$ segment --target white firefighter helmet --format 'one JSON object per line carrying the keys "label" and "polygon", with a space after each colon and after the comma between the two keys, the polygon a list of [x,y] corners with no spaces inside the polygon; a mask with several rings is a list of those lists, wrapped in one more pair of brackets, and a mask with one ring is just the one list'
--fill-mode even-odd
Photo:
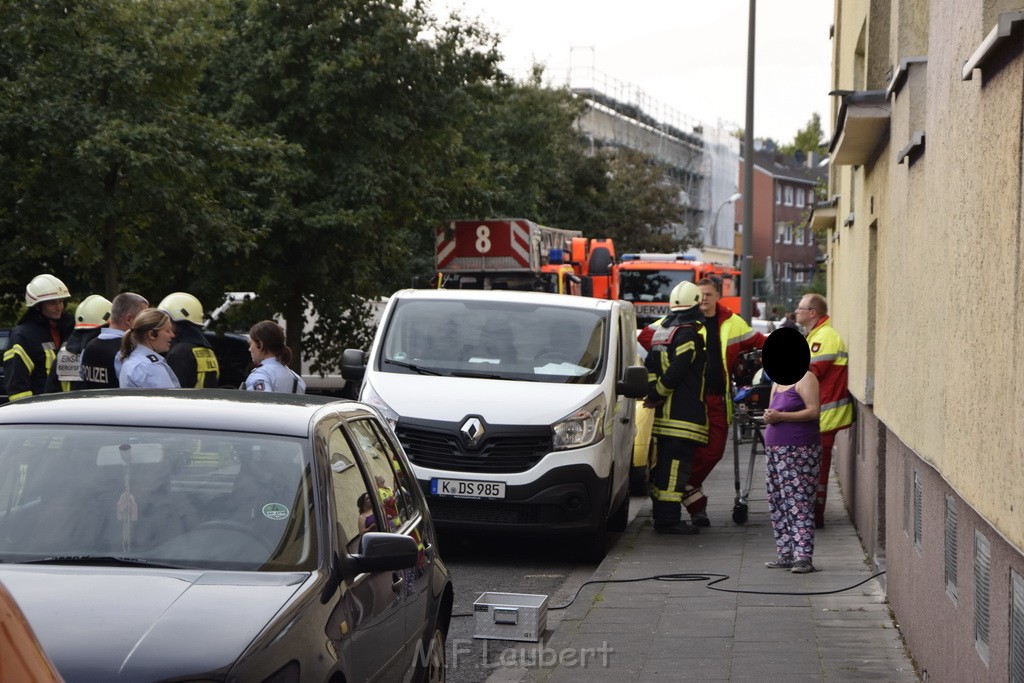
{"label": "white firefighter helmet", "polygon": [[25,302],[27,307],[31,307],[41,302],[62,299],[66,299],[70,297],[70,292],[63,282],[58,278],[51,274],[41,274],[32,279],[26,288]]}
{"label": "white firefighter helmet", "polygon": [[203,307],[197,298],[190,294],[183,292],[175,292],[166,296],[160,303],[158,308],[168,312],[172,319],[177,322],[182,321],[188,321],[200,326],[204,325]]}
{"label": "white firefighter helmet", "polygon": [[675,286],[670,294],[669,303],[669,307],[672,312],[688,310],[699,305],[702,298],[702,294],[698,286],[693,283],[688,281],[684,281]]}
{"label": "white firefighter helmet", "polygon": [[75,329],[94,329],[108,324],[111,316],[112,303],[101,295],[92,294],[81,301],[75,311]]}

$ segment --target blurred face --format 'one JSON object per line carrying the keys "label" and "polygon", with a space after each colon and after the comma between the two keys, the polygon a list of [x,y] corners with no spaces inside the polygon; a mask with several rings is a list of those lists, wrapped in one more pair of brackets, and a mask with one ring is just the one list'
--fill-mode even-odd
{"label": "blurred face", "polygon": [[805,328],[809,330],[817,319],[817,312],[809,306],[809,298],[803,297],[795,311],[796,318],[796,322]]}
{"label": "blurred face", "polygon": [[40,311],[45,318],[52,320],[59,320],[64,310],[65,304],[65,300],[49,300],[38,304]]}
{"label": "blurred face", "polygon": [[162,327],[152,330],[147,334],[150,348],[159,353],[163,354],[169,350],[171,342],[175,336],[172,322],[169,319]]}
{"label": "blurred face", "polygon": [[698,287],[702,294],[700,308],[706,317],[710,317],[715,315],[716,307],[718,301],[720,297],[714,285],[700,285]]}

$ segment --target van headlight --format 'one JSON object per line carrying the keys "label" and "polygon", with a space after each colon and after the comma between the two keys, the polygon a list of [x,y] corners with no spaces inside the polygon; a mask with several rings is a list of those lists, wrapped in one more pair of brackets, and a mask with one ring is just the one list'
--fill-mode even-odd
{"label": "van headlight", "polygon": [[589,446],[602,440],[604,436],[605,401],[603,395],[599,397],[552,425],[553,435],[553,446],[555,450],[562,450]]}
{"label": "van headlight", "polygon": [[361,401],[374,407],[379,411],[384,419],[386,419],[393,429],[396,427],[399,416],[380,396],[374,389],[373,386],[367,383],[364,388],[360,397]]}

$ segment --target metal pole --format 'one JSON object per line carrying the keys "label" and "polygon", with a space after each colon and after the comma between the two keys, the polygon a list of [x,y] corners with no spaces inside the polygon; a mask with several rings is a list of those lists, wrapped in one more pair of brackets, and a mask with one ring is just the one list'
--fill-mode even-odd
{"label": "metal pole", "polygon": [[743,218],[741,277],[741,317],[750,324],[753,308],[753,276],[752,260],[753,245],[754,165],[754,87],[755,33],[756,0],[749,0],[748,50],[747,61],[746,113],[744,143]]}

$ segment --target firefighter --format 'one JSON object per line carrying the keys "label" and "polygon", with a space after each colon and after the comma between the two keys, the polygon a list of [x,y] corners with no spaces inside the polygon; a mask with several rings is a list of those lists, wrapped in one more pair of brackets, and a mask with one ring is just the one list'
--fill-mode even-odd
{"label": "firefighter", "polygon": [[803,296],[796,310],[796,322],[808,331],[806,338],[810,351],[810,371],[817,377],[820,387],[820,426],[822,449],[821,463],[814,511],[816,528],[823,528],[828,479],[831,468],[832,452],[837,432],[850,427],[854,418],[852,400],[848,390],[848,355],[846,346],[839,334],[831,327],[826,298],[814,293]]}
{"label": "firefighter", "polygon": [[71,315],[64,310],[65,302],[71,295],[62,281],[51,274],[41,274],[32,279],[26,288],[25,302],[28,309],[12,332],[9,347],[3,355],[7,394],[12,401],[44,393],[46,381],[58,350],[73,331],[74,321]]}
{"label": "firefighter", "polygon": [[657,437],[657,461],[652,473],[652,514],[655,532],[665,534],[696,534],[700,529],[681,520],[684,485],[688,480],[695,449],[707,443],[709,429],[707,411],[704,401],[705,372],[707,357],[701,333],[701,290],[692,282],[682,282],[672,290],[669,301],[669,313],[652,336],[650,351],[646,360],[650,388],[643,406],[656,410],[651,434]]}
{"label": "firefighter", "polygon": [[118,374],[121,366],[120,349],[123,336],[132,328],[135,318],[144,310],[149,307],[148,301],[140,295],[132,292],[123,292],[115,296],[111,304],[111,314],[109,326],[101,331],[99,335],[85,346],[82,352],[80,371],[83,389],[119,388]]}
{"label": "firefighter", "polygon": [[175,292],[166,296],[157,308],[167,311],[174,322],[175,338],[166,357],[168,363],[174,371],[182,387],[189,388],[217,388],[219,377],[219,363],[210,343],[203,333],[203,307],[197,298],[185,292]]}
{"label": "firefighter", "polygon": [[[702,489],[703,482],[724,455],[733,412],[732,389],[733,378],[732,371],[741,353],[763,347],[766,337],[755,331],[741,317],[719,304],[720,295],[716,282],[710,278],[701,278],[696,284],[702,295],[700,307],[704,317],[704,328],[700,331],[706,345],[708,362],[706,367],[705,400],[709,422],[709,438],[707,443],[696,450],[683,501],[695,525],[705,527],[711,525],[706,513],[707,498]],[[638,335],[638,343],[644,348],[649,348],[652,336],[661,324],[660,320],[644,328]]]}
{"label": "firefighter", "polygon": [[80,372],[82,354],[86,345],[98,336],[109,323],[111,316],[111,302],[101,295],[94,294],[87,297],[77,306],[74,314],[75,326],[73,331],[57,353],[56,360],[47,378],[46,393],[66,392],[85,388]]}

